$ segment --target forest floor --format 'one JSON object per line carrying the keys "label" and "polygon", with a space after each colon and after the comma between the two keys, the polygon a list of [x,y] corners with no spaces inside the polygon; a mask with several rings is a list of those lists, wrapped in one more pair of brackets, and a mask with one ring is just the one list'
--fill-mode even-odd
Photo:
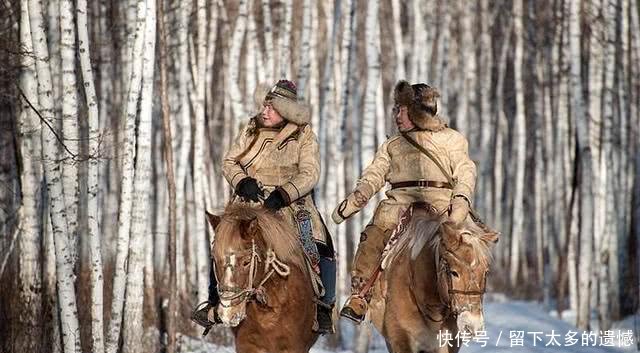
{"label": "forest floor", "polygon": [[[634,320],[640,322],[640,318],[631,316],[622,321],[614,323],[611,335],[600,335],[580,331],[573,325],[547,312],[541,304],[535,302],[499,300],[485,303],[486,337],[469,340],[468,346],[461,348],[461,353],[496,352],[535,353],[540,352],[585,353],[601,353],[634,352],[638,351],[637,338],[634,334]],[[232,347],[220,347],[197,339],[182,337],[180,352],[185,353],[230,353],[235,351]],[[331,352],[352,353],[352,342],[346,342],[345,350],[329,350],[324,339],[320,339],[310,353],[326,353]],[[374,330],[368,353],[384,353],[388,352],[381,336]],[[353,337],[354,326],[350,323],[341,321],[341,329],[344,337]],[[564,320],[570,320],[572,316],[565,313]]]}

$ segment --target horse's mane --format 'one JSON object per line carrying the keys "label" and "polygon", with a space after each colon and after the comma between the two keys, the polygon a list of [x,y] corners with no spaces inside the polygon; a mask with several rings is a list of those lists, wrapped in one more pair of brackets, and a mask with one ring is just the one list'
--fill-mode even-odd
{"label": "horse's mane", "polygon": [[258,228],[256,235],[262,239],[267,247],[272,249],[275,253],[278,259],[289,265],[296,266],[306,273],[307,267],[305,261],[304,254],[300,245],[297,232],[285,221],[274,213],[266,210],[265,208],[244,203],[231,203],[226,207],[220,223],[216,230],[215,242],[219,244],[214,249],[216,257],[223,256],[222,251],[227,248],[226,244],[231,241],[237,230],[239,222],[256,219]]}
{"label": "horse's mane", "polygon": [[[410,249],[411,259],[415,259],[427,244],[436,254],[439,253],[441,242],[441,236],[437,229],[440,223],[440,216],[429,212],[423,212],[417,211],[409,222],[406,231],[410,234],[414,233],[413,237],[408,237],[407,247]],[[484,266],[488,266],[492,262],[491,245],[494,244],[489,242],[482,236],[486,231],[472,221],[467,221],[464,226],[465,229],[461,233],[463,242],[471,246],[478,261]],[[446,227],[440,227],[441,231],[446,231]]]}

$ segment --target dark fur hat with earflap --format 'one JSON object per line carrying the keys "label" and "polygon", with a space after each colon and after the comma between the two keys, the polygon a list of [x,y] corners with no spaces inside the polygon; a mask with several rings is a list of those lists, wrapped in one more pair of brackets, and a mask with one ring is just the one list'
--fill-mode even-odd
{"label": "dark fur hat with earflap", "polygon": [[395,85],[394,92],[394,96],[395,104],[401,106],[407,106],[409,119],[421,130],[439,131],[447,127],[446,123],[438,117],[438,99],[440,95],[436,89],[423,83],[410,85],[407,81],[402,80]]}

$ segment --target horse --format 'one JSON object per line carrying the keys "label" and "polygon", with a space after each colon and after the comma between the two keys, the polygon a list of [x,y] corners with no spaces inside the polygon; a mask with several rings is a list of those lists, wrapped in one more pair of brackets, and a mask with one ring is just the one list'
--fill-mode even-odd
{"label": "horse", "polygon": [[469,220],[461,227],[442,221],[443,216],[427,206],[414,205],[413,214],[405,228],[405,234],[398,242],[395,254],[374,288],[371,306],[371,319],[375,327],[384,337],[390,352],[436,353],[449,353],[458,352],[461,341],[455,339],[466,337],[469,341],[477,333],[484,330],[484,322],[482,301],[491,259],[491,247],[498,240],[499,234]]}
{"label": "horse", "polygon": [[231,327],[234,335],[236,351],[242,353],[275,352],[300,353],[308,352],[319,336],[313,330],[316,315],[314,297],[309,271],[297,233],[287,222],[274,213],[262,207],[250,205],[246,203],[232,203],[226,207],[222,217],[207,213],[208,221],[215,230],[215,237],[211,248],[220,299],[218,314],[224,325]]}

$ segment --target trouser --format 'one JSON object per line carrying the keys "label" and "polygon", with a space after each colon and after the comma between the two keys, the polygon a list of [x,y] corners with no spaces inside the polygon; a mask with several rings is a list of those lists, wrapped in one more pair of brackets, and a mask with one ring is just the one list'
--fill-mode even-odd
{"label": "trouser", "polygon": [[320,258],[319,263],[321,280],[325,291],[324,295],[319,300],[328,305],[332,305],[335,303],[336,295],[336,262],[335,255],[331,239],[327,231],[327,245],[316,241],[316,244]]}
{"label": "trouser", "polygon": [[380,258],[384,249],[385,245],[388,241],[391,235],[393,228],[391,227],[386,229],[374,224],[368,224],[361,234],[360,241],[353,263],[351,274],[351,286],[352,294],[358,294],[364,285],[373,274],[380,263]]}

